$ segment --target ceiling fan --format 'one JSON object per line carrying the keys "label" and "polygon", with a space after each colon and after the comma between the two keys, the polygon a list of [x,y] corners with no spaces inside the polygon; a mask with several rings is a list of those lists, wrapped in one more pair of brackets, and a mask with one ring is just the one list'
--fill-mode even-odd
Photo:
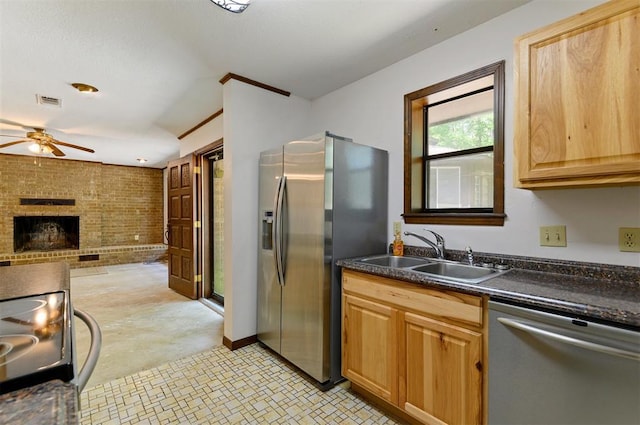
{"label": "ceiling fan", "polygon": [[[29,142],[33,143],[29,146],[29,150],[37,154],[44,154],[51,153],[58,157],[62,157],[66,154],[60,150],[57,145],[76,149],[92,153],[96,152],[91,149],[61,141],[54,138],[42,128],[33,128],[34,131],[30,131],[26,133],[26,138],[2,144],[0,144],[0,148],[8,147],[16,144]],[[17,136],[1,135],[3,137],[15,137]]]}

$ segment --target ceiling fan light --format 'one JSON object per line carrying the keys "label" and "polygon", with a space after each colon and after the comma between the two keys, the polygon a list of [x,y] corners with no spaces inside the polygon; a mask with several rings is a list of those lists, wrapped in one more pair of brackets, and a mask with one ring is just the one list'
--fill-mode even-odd
{"label": "ceiling fan light", "polygon": [[240,13],[244,11],[249,5],[251,0],[210,0],[215,4],[228,11],[235,13]]}
{"label": "ceiling fan light", "polygon": [[72,83],[71,85],[79,91],[83,93],[92,93],[100,91],[95,87],[84,83]]}
{"label": "ceiling fan light", "polygon": [[52,148],[46,145],[41,144],[36,142],[28,146],[28,149],[32,152],[36,154],[49,154],[53,152]]}

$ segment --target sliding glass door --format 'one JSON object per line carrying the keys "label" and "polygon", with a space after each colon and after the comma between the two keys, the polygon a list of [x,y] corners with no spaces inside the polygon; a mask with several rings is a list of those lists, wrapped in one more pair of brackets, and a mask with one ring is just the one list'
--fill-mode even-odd
{"label": "sliding glass door", "polygon": [[210,269],[208,274],[210,282],[204,282],[211,287],[204,293],[211,293],[210,297],[224,306],[224,187],[223,183],[224,167],[223,151],[221,149],[214,152],[208,157],[210,174],[209,191],[209,231],[210,250],[209,248],[210,257],[208,262]]}

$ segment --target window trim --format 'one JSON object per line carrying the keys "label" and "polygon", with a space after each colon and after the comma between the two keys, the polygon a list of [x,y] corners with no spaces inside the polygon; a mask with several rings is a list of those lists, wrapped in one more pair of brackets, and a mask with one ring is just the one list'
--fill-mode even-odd
{"label": "window trim", "polygon": [[[505,61],[503,60],[450,79],[404,95],[404,211],[402,215],[406,224],[446,224],[469,225],[503,226],[506,215],[504,211],[504,139],[505,85]],[[493,212],[481,212],[474,208],[464,210],[429,212],[411,207],[412,203],[419,199],[412,199],[412,176],[418,167],[422,176],[422,185],[420,204],[424,206],[425,189],[423,165],[414,165],[412,158],[412,150],[417,146],[422,153],[421,157],[424,164],[425,151],[422,140],[412,143],[412,102],[437,92],[439,92],[489,75],[494,75],[494,130],[495,134],[493,148],[494,164]]]}

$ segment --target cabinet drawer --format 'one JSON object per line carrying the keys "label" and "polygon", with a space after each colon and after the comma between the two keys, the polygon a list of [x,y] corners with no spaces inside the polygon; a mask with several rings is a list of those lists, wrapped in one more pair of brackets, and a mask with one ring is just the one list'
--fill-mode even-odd
{"label": "cabinet drawer", "polygon": [[483,322],[482,307],[482,301],[480,297],[456,292],[438,289],[432,289],[415,284],[407,283],[378,276],[343,269],[343,291],[396,306],[403,309],[443,319],[475,325],[481,327]]}

